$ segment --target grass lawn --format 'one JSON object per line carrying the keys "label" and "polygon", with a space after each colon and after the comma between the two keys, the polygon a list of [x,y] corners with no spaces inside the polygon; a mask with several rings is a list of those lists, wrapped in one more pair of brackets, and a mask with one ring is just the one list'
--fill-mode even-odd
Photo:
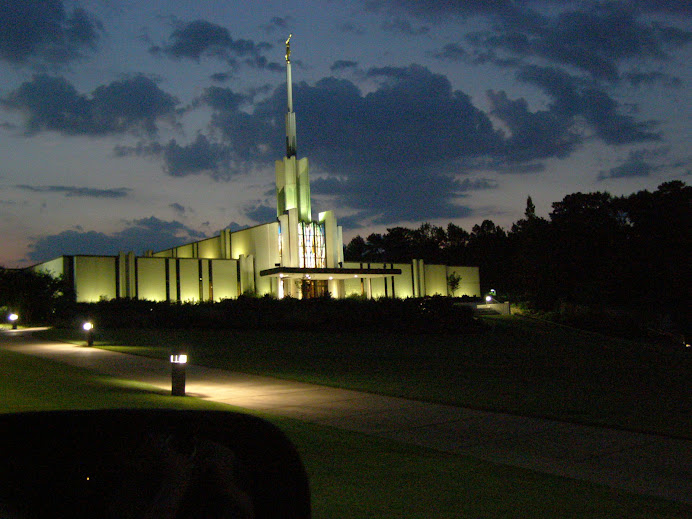
{"label": "grass lawn", "polygon": [[[192,362],[210,366],[436,402],[586,423],[614,426],[691,438],[689,419],[692,407],[692,356],[686,351],[664,351],[650,346],[516,317],[486,319],[484,327],[467,334],[449,335],[442,334],[320,333],[293,331],[145,330],[98,330],[96,346],[131,353],[166,358],[172,347],[182,347],[190,354]],[[77,331],[50,330],[48,337],[64,340],[83,340]]]}
{"label": "grass lawn", "polygon": [[[479,461],[329,428],[263,415],[283,429],[298,447],[310,476],[315,518],[370,518],[393,517],[419,518],[500,517],[549,518],[560,517],[601,518],[677,518],[692,515],[692,507],[617,491],[600,486]],[[189,409],[234,409],[229,406],[202,401],[194,398],[176,398],[148,385],[128,382],[40,359],[0,350],[0,413],[35,410],[136,407],[159,407]]]}

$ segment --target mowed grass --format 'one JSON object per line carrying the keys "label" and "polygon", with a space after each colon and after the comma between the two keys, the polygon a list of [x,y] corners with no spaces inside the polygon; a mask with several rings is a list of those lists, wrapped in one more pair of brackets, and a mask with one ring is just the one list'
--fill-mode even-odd
{"label": "mowed grass", "polygon": [[[501,517],[544,518],[572,517],[589,518],[678,518],[692,515],[692,507],[617,491],[596,485],[493,464],[357,434],[262,414],[284,430],[300,451],[310,478],[315,518],[463,518],[497,518]],[[231,407],[190,398],[176,398],[150,386],[129,382],[17,353],[0,350],[0,412],[86,408],[159,407],[185,409],[237,410]]]}
{"label": "mowed grass", "polygon": [[[96,346],[123,352],[166,358],[172,349],[181,348],[189,353],[191,362],[209,366],[435,402],[585,423],[618,427],[690,438],[689,420],[692,407],[692,355],[682,350],[668,350],[517,317],[484,319],[484,326],[464,334],[398,334],[369,332],[349,333],[316,333],[296,331],[180,330],[98,330]],[[83,340],[77,331],[51,330],[48,337],[66,340]]]}

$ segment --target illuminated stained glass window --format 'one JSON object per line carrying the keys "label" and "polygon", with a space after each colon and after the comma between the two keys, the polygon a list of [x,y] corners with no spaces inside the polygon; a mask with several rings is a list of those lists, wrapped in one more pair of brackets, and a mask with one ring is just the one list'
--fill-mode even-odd
{"label": "illuminated stained glass window", "polygon": [[302,268],[326,268],[326,253],[324,224],[316,222],[300,222],[298,231],[299,249],[300,260],[299,265]]}

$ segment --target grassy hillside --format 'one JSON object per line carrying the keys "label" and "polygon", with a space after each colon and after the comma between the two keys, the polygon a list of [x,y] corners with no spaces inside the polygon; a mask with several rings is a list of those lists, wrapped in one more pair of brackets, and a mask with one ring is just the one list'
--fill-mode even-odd
{"label": "grassy hillside", "polygon": [[[647,345],[517,317],[486,319],[482,327],[474,327],[466,333],[428,333],[326,332],[250,330],[159,330],[137,329],[98,330],[96,346],[124,352],[165,358],[174,347],[187,350],[193,363],[229,369],[436,402],[586,423],[606,425],[679,436],[690,437],[689,418],[692,412],[692,355],[682,350],[664,350]],[[64,330],[50,330],[48,336],[64,340],[82,340],[81,333]]]}

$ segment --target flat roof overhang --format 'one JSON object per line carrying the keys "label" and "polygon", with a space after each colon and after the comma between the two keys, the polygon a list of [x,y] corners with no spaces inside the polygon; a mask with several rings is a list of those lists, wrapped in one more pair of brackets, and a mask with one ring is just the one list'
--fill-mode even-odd
{"label": "flat roof overhang", "polygon": [[309,268],[287,267],[277,267],[260,271],[260,276],[276,277],[290,279],[335,280],[357,278],[382,278],[401,274],[401,269],[368,268],[364,269],[356,268]]}

